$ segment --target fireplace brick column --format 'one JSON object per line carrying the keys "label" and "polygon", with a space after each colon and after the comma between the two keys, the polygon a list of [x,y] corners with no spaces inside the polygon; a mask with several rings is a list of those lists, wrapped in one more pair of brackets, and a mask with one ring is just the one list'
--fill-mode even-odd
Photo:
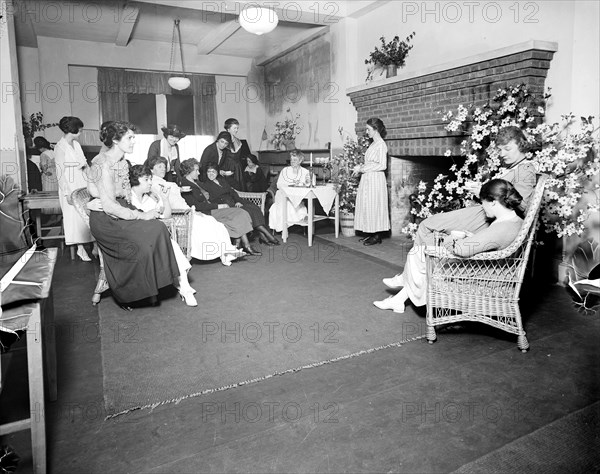
{"label": "fireplace brick column", "polygon": [[[413,193],[418,183],[417,176],[426,176],[432,172],[421,167],[431,168],[432,157],[442,157],[449,148],[457,156],[463,137],[458,133],[449,134],[444,128],[443,113],[456,110],[459,104],[485,105],[498,90],[509,85],[523,83],[534,93],[543,93],[548,69],[557,45],[553,43],[531,41],[524,43],[416,73],[399,76],[348,90],[348,95],[357,111],[356,133],[364,134],[365,122],[372,117],[379,117],[385,123],[388,133],[386,140],[390,157],[388,161],[388,181],[391,199],[392,235],[399,235],[401,228],[409,221],[409,209],[408,196]],[[421,161],[418,157],[430,157]],[[401,157],[412,157],[408,161]]]}

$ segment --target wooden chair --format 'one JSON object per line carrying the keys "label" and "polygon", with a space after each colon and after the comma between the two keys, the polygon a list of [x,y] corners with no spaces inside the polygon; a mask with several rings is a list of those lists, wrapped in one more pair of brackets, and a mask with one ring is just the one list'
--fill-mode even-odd
{"label": "wooden chair", "polygon": [[[194,208],[182,209],[172,210],[172,214],[170,218],[162,220],[168,228],[173,239],[178,243],[187,259],[191,260],[191,250],[192,228],[194,213]],[[89,225],[89,210],[86,205],[90,201],[91,197],[87,188],[81,188],[76,190],[70,195],[74,206],[85,222]],[[97,282],[92,299],[92,304],[97,305],[101,299],[101,294],[109,288],[105,273],[102,252],[99,250],[100,269]]]}
{"label": "wooden chair", "polygon": [[521,351],[526,352],[529,346],[525,333],[518,304],[520,291],[534,236],[539,225],[538,217],[547,177],[543,175],[539,179],[528,207],[521,231],[512,244],[502,250],[481,253],[468,258],[463,258],[453,255],[443,247],[428,248],[425,252],[426,256],[428,285],[427,294],[427,339],[432,344],[436,339],[435,326],[462,321],[477,321],[517,335],[518,346]]}

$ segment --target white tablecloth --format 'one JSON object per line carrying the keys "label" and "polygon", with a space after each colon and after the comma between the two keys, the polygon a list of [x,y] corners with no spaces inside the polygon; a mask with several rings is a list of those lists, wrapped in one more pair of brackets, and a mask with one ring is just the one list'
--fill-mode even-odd
{"label": "white tablecloth", "polygon": [[329,214],[337,193],[333,184],[327,184],[325,185],[317,186],[313,188],[303,187],[285,187],[281,189],[293,205],[297,207],[303,199],[310,197],[311,192],[314,198],[318,200],[324,210],[325,214]]}

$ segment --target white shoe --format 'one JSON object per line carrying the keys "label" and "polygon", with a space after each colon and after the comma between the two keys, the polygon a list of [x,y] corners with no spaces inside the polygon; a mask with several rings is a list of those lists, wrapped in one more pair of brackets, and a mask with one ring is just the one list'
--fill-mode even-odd
{"label": "white shoe", "polygon": [[180,292],[180,296],[187,306],[196,307],[198,304],[192,292],[188,292],[184,293]]}
{"label": "white shoe", "polygon": [[221,261],[224,266],[231,266],[233,259],[234,261],[237,257],[233,255],[230,255],[226,254],[221,257]]}
{"label": "white shoe", "polygon": [[79,247],[77,251],[77,255],[82,261],[86,262],[90,262],[92,260],[91,259],[83,247]]}
{"label": "white shoe", "polygon": [[385,278],[382,280],[384,284],[385,285],[390,288],[395,289],[396,289],[400,288],[404,286],[403,276],[402,274],[398,274],[391,278]]}
{"label": "white shoe", "polygon": [[385,310],[392,310],[397,313],[404,313],[405,307],[403,303],[399,304],[393,301],[394,296],[392,296],[380,301],[374,301],[373,304],[380,309]]}

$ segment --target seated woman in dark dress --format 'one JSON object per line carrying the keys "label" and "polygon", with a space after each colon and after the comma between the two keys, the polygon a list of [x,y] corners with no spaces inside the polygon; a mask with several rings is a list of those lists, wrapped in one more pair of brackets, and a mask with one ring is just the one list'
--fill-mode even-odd
{"label": "seated woman in dark dress", "polygon": [[115,299],[121,303],[137,301],[147,298],[156,299],[159,289],[172,284],[183,292],[185,287],[182,282],[168,229],[163,223],[157,220],[159,213],[155,208],[144,212],[137,209],[131,204],[132,194],[129,178],[129,166],[124,157],[124,153],[132,153],[135,140],[134,126],[126,122],[117,121],[105,123],[100,132],[100,139],[108,149],[94,158],[88,174],[88,190],[94,199],[87,204],[90,211],[89,226],[103,254],[106,277]]}
{"label": "seated woman in dark dress", "polygon": [[190,158],[182,162],[180,168],[182,176],[181,183],[183,187],[187,186],[191,190],[182,195],[188,206],[195,207],[196,211],[212,217],[225,226],[230,236],[237,240],[236,244],[241,243],[245,252],[251,255],[261,255],[261,252],[251,247],[247,234],[252,231],[252,223],[249,213],[236,207],[231,207],[227,204],[219,204],[210,202],[205,196],[197,181],[199,176],[199,164],[196,159]]}
{"label": "seated woman in dark dress", "polygon": [[243,173],[240,164],[235,162],[231,157],[231,152],[228,146],[232,143],[232,138],[229,132],[224,132],[219,133],[215,142],[206,147],[202,154],[200,162],[200,168],[201,174],[200,178],[201,182],[207,181],[206,173],[207,167],[209,163],[217,163],[220,175],[232,188],[243,191]]}
{"label": "seated woman in dark dress", "polygon": [[244,180],[246,184],[246,190],[249,192],[253,192],[257,193],[266,192],[269,186],[264,173],[259,165],[258,159],[254,154],[249,154],[244,157],[245,161]]}
{"label": "seated woman in dark dress", "polygon": [[269,245],[280,245],[279,241],[269,232],[265,225],[265,218],[260,208],[252,203],[239,197],[238,193],[221,177],[219,177],[218,167],[214,162],[207,165],[207,180],[201,185],[209,194],[210,201],[217,204],[226,204],[230,207],[238,207],[248,212],[251,216],[253,228],[260,234],[260,242]]}

